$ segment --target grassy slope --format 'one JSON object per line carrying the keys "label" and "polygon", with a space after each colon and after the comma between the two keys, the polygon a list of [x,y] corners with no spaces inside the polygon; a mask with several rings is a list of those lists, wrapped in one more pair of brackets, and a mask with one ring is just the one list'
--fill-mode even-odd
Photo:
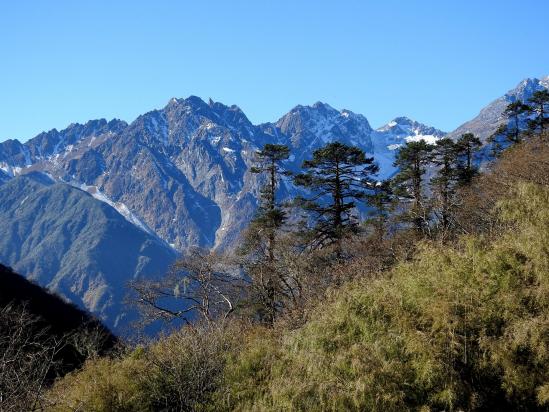
{"label": "grassy slope", "polygon": [[[225,344],[210,345],[203,336],[200,340],[185,332],[123,358],[90,362],[83,372],[69,376],[57,385],[53,398],[69,399],[71,405],[88,405],[90,410],[153,410],[161,404],[181,405],[174,394],[176,389],[197,387],[197,374],[204,372],[213,384],[190,400],[193,410],[300,410],[304,411],[375,410],[546,410],[549,400],[549,232],[549,197],[547,147],[519,146],[500,161],[493,173],[480,179],[464,201],[467,213],[460,217],[468,234],[452,245],[423,243],[413,260],[401,262],[389,271],[378,276],[356,280],[332,291],[313,311],[308,322],[300,328],[267,330],[257,327],[217,330]],[[207,359],[220,366],[214,373],[203,369],[204,363],[198,354],[207,351]],[[93,386],[99,376],[105,377],[107,384]],[[139,375],[138,381],[129,377]]]}

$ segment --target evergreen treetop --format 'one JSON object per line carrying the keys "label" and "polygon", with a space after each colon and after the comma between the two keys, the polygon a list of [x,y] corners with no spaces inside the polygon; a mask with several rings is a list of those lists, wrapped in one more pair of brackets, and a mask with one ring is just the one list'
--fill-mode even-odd
{"label": "evergreen treetop", "polygon": [[312,159],[304,161],[302,166],[305,171],[294,178],[295,184],[311,190],[312,196],[307,199],[300,199],[301,207],[315,215],[316,224],[312,232],[312,240],[313,244],[320,247],[338,242],[347,235],[358,232],[358,222],[353,215],[357,200],[364,199],[366,183],[373,181],[372,176],[379,170],[373,158],[367,157],[361,149],[338,142],[334,142],[314,151]]}

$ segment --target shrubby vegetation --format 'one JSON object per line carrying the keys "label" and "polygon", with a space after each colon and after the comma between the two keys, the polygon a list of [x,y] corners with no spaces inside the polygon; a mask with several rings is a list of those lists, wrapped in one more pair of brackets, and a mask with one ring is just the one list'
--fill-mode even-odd
{"label": "shrubby vegetation", "polygon": [[308,323],[297,331],[286,331],[270,341],[256,340],[230,363],[226,373],[231,402],[228,409],[291,410],[489,410],[532,409],[547,403],[549,348],[549,254],[547,250],[549,239],[549,189],[523,183],[514,190],[514,199],[501,203],[499,208],[503,220],[512,220],[515,229],[492,243],[480,238],[466,237],[453,247],[423,243],[413,261],[399,264],[385,276],[357,280],[332,293],[328,303],[317,307]]}
{"label": "shrubby vegetation", "polygon": [[0,411],[17,411],[40,410],[45,406],[44,389],[58,377],[70,371],[81,367],[86,359],[104,355],[116,346],[117,340],[101,323],[86,313],[13,272],[10,268],[0,265]]}
{"label": "shrubby vegetation", "polygon": [[[51,410],[60,411],[169,411],[278,410],[324,411],[546,410],[549,406],[549,162],[548,135],[531,135],[504,152],[487,172],[479,174],[471,160],[479,143],[471,136],[464,136],[454,147],[450,141],[431,148],[411,147],[401,160],[403,165],[419,151],[440,166],[427,182],[424,169],[405,168],[396,185],[366,181],[364,198],[353,191],[354,200],[366,199],[374,206],[364,226],[357,227],[353,216],[339,221],[338,235],[353,225],[348,234],[323,247],[313,247],[306,239],[315,239],[315,231],[337,216],[339,204],[325,202],[327,217],[320,226],[314,221],[302,231],[287,230],[288,211],[273,195],[281,172],[278,162],[288,154],[280,146],[264,149],[257,173],[267,172],[271,178],[265,189],[262,207],[245,239],[240,255],[230,261],[249,271],[248,284],[232,295],[230,308],[222,296],[226,273],[206,256],[200,258],[201,265],[184,264],[190,274],[203,273],[212,295],[183,296],[187,299],[198,299],[198,322],[149,343],[130,348],[118,354],[89,360],[81,370],[59,379],[48,395]],[[202,302],[219,303],[205,312]],[[394,196],[407,188],[407,196]]]}
{"label": "shrubby vegetation", "polygon": [[[509,122],[497,131],[490,144],[499,156],[481,174],[477,157],[482,143],[470,133],[457,140],[442,139],[434,145],[414,141],[401,148],[395,162],[400,170],[392,180],[377,182],[377,165],[358,148],[335,142],[316,150],[303,165],[303,173],[292,173],[283,167],[290,151],[286,146],[268,144],[258,152],[256,165],[250,169],[266,182],[260,195],[260,206],[234,256],[196,249],[176,263],[167,275],[154,281],[137,281],[132,284],[133,300],[142,311],[144,327],[151,322],[171,322],[173,332],[151,340],[121,345],[101,324],[4,268],[6,285],[0,289],[0,410],[105,411],[194,411],[265,410],[328,411],[549,410],[549,139],[547,119],[548,93],[538,92],[527,102],[512,102],[505,112]],[[277,197],[281,180],[290,179],[307,190],[305,196],[286,203]]]}
{"label": "shrubby vegetation", "polygon": [[172,410],[211,410],[214,396],[222,386],[223,375],[228,355],[238,347],[245,329],[236,324],[220,324],[214,326],[199,325],[187,328],[159,340],[155,344],[130,350],[116,357],[94,359],[88,361],[80,372],[70,374],[58,382],[49,394],[50,409],[54,411],[143,411]]}

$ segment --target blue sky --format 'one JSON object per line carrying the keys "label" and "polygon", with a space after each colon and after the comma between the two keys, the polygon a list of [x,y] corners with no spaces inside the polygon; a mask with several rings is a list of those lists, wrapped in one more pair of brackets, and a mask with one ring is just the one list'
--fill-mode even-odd
{"label": "blue sky", "polygon": [[539,77],[549,74],[549,1],[440,1],[265,0],[187,1],[30,1],[0,0],[0,141],[9,138],[28,139],[41,131],[95,118],[118,118],[131,121],[139,114],[165,105],[171,97],[194,95],[240,106],[254,123],[276,120],[295,105],[324,101],[339,109],[345,108],[364,114],[375,128],[397,116],[405,115],[448,131],[477,114],[479,109],[514,86],[524,77]]}

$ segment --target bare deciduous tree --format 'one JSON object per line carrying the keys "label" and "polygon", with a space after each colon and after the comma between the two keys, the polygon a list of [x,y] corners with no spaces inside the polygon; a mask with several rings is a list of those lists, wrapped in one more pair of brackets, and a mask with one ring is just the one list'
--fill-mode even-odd
{"label": "bare deciduous tree", "polygon": [[56,339],[47,333],[47,329],[38,326],[38,319],[30,314],[23,308],[12,306],[0,307],[0,412],[41,410],[43,406],[43,391],[49,375],[55,368],[55,356],[64,345],[62,341]]}
{"label": "bare deciduous tree", "polygon": [[220,318],[227,318],[234,310],[236,301],[241,292],[242,279],[237,270],[226,258],[217,253],[195,249],[185,257],[175,263],[164,277],[157,280],[142,280],[133,282],[130,286],[135,293],[135,302],[139,308],[146,322],[152,322],[158,320],[171,321],[177,319],[181,320],[188,324],[192,321],[201,320],[211,323]]}

